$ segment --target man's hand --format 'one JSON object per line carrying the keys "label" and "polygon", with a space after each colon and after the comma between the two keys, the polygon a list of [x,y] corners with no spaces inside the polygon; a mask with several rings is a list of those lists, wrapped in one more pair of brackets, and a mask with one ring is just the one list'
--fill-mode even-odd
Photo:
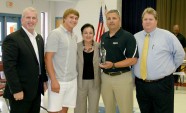
{"label": "man's hand", "polygon": [[13,96],[16,101],[19,100],[23,100],[24,96],[24,94],[22,90],[21,92],[20,92],[13,94]]}
{"label": "man's hand", "polygon": [[106,61],[103,65],[102,63],[98,65],[101,66],[99,67],[106,69],[110,69],[111,67],[112,69],[113,63],[109,61]]}
{"label": "man's hand", "polygon": [[45,93],[48,88],[47,83],[48,82],[45,82],[43,83],[44,91]]}
{"label": "man's hand", "polygon": [[54,92],[59,93],[60,89],[60,86],[58,81],[56,79],[55,81],[51,81],[51,90]]}

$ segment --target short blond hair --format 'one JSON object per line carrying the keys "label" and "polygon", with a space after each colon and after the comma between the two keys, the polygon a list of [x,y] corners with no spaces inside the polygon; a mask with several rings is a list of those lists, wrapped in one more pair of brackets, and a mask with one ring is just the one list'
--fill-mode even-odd
{"label": "short blond hair", "polygon": [[145,9],[142,14],[142,18],[143,20],[144,16],[146,13],[151,14],[154,16],[155,20],[158,20],[158,14],[157,13],[153,8],[149,7]]}
{"label": "short blond hair", "polygon": [[[70,8],[66,10],[65,11],[63,15],[63,19],[65,19],[68,15],[73,14],[77,16],[78,16],[79,19],[79,12],[76,10],[72,8]],[[64,21],[63,20],[63,22],[64,22]]]}

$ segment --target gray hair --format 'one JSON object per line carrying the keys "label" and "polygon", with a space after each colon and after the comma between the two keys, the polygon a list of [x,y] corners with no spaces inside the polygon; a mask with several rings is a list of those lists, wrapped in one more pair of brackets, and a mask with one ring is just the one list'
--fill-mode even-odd
{"label": "gray hair", "polygon": [[120,12],[118,10],[114,9],[110,10],[105,14],[113,13],[117,14],[120,18]]}
{"label": "gray hair", "polygon": [[27,11],[35,12],[37,16],[37,10],[35,8],[31,7],[28,7],[24,9],[22,13],[22,18],[26,15],[24,14],[28,12]]}

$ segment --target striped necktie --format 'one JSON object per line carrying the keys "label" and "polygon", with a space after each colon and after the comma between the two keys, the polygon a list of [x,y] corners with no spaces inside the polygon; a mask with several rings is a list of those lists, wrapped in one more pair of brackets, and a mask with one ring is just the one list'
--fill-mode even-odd
{"label": "striped necktie", "polygon": [[149,39],[149,34],[146,34],[143,47],[142,53],[140,67],[140,71],[141,77],[144,81],[146,79],[147,75],[147,57],[148,53]]}

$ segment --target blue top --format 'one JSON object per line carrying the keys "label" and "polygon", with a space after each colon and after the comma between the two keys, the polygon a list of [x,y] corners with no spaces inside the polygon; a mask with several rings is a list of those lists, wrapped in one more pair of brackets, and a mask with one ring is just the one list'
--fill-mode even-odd
{"label": "blue top", "polygon": [[[169,75],[175,71],[182,63],[184,59],[185,55],[185,53],[182,46],[176,36],[170,32],[166,30],[158,28],[157,27],[154,31],[150,32],[149,48],[148,52],[147,61],[147,80],[154,80],[162,78]],[[134,73],[136,77],[141,78],[140,73],[140,64],[142,52],[143,45],[145,37],[146,33],[147,34],[144,30],[139,32],[134,35],[137,42],[139,53],[139,58],[137,62],[138,63],[134,65]]]}

